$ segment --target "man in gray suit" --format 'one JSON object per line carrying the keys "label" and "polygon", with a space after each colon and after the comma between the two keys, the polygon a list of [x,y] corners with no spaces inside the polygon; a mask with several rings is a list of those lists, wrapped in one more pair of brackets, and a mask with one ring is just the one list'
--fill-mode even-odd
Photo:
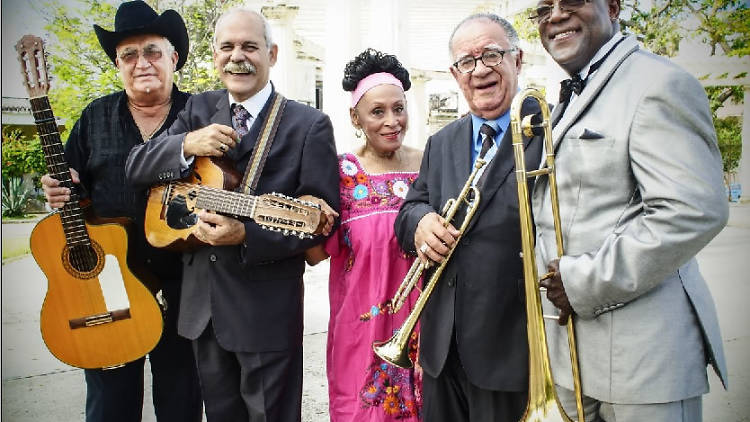
{"label": "man in gray suit", "polygon": [[[541,282],[547,289],[547,298],[560,310],[561,324],[574,315],[586,421],[701,421],[701,397],[709,390],[706,368],[710,362],[726,387],[726,368],[715,307],[706,283],[699,272],[695,256],[725,225],[729,213],[722,178],[722,164],[706,96],[697,80],[669,61],[641,50],[635,38],[619,34],[620,0],[545,0],[537,5],[535,20],[545,49],[572,78],[563,83],[561,99],[551,114],[565,255],[557,260],[547,177],[538,178],[532,195],[536,229],[536,253],[539,272],[554,271],[553,278]],[[547,323],[551,359],[560,397],[569,415],[575,414],[565,328]]]}
{"label": "man in gray suit", "polygon": [[[264,230],[254,222],[202,211],[193,233],[207,245],[183,256],[183,290],[178,325],[179,334],[192,340],[208,421],[252,421],[263,420],[292,422],[301,420],[303,291],[304,251],[324,239],[302,239]],[[264,120],[271,111],[275,90],[269,79],[270,68],[276,61],[278,49],[271,39],[270,27],[261,14],[248,9],[241,8],[228,11],[217,20],[214,38],[214,65],[226,89],[193,95],[166,134],[134,148],[129,155],[126,168],[128,179],[137,186],[186,177],[190,170],[185,161],[197,156],[227,156],[233,161],[235,170],[244,172]],[[279,192],[289,196],[314,195],[337,209],[339,200],[337,162],[331,122],[324,113],[289,99],[286,104],[255,193]]]}

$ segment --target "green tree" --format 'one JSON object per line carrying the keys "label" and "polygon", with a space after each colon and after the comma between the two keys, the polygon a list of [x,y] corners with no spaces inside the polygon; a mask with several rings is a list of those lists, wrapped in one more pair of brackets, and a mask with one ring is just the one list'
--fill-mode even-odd
{"label": "green tree", "polygon": [[723,167],[725,174],[725,179],[727,179],[726,175],[734,173],[738,168],[741,156],[742,148],[741,134],[742,126],[742,120],[737,116],[731,116],[724,118],[715,118],[714,121],[719,147],[723,161]]}
{"label": "green tree", "polygon": [[[744,56],[750,54],[750,10],[746,1],[740,0],[633,0],[624,4],[621,22],[622,29],[636,34],[641,38],[648,49],[660,55],[673,56],[678,53],[680,41],[686,38],[698,39],[710,47],[710,57],[720,52],[728,56]],[[725,86],[706,90],[714,111],[728,101],[737,103],[742,101],[742,90],[735,86]]]}
{"label": "green tree", "polygon": [[[121,89],[122,85],[114,65],[101,48],[93,30],[93,23],[112,31],[116,7],[111,1],[93,0],[77,0],[72,6],[70,1],[53,0],[44,3],[43,15],[47,23],[45,27],[50,33],[51,37],[46,47],[52,80],[49,96],[56,115],[65,119],[71,127],[79,117],[84,107],[94,99]],[[211,44],[214,24],[219,15],[229,7],[240,4],[242,0],[199,0],[188,2],[177,0],[146,0],[159,13],[167,9],[173,9],[179,12],[185,21],[190,39],[190,50],[185,65],[175,76],[175,81],[182,90],[196,92],[220,88],[220,83],[213,69]]]}

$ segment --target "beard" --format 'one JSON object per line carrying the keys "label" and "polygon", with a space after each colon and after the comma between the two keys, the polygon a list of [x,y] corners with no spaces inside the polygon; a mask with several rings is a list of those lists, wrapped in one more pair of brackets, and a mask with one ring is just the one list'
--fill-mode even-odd
{"label": "beard", "polygon": [[240,62],[228,62],[223,68],[224,73],[240,74],[256,74],[257,71],[255,66],[251,63],[246,61]]}

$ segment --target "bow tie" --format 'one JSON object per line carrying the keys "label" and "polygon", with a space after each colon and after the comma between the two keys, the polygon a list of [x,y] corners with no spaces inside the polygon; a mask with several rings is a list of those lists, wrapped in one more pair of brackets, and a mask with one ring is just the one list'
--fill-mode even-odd
{"label": "bow tie", "polygon": [[559,100],[559,104],[566,103],[569,101],[572,94],[574,91],[579,96],[585,86],[589,76],[593,74],[604,62],[612,52],[626,37],[622,37],[610,48],[604,56],[590,66],[585,79],[582,79],[578,73],[574,74],[572,78],[561,81],[561,87]]}
{"label": "bow tie", "polygon": [[560,104],[565,103],[569,101],[572,94],[574,92],[579,96],[586,84],[586,80],[582,80],[579,74],[576,73],[571,79],[566,79],[561,81],[561,85],[559,101]]}

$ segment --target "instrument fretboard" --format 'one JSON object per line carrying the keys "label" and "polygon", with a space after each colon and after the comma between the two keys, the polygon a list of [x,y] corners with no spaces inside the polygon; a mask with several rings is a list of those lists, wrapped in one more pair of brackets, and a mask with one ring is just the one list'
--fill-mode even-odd
{"label": "instrument fretboard", "polygon": [[90,239],[86,228],[82,210],[79,204],[79,196],[73,183],[69,167],[64,156],[64,149],[60,137],[55,118],[47,96],[43,96],[30,99],[31,108],[44,154],[48,173],[52,177],[60,182],[61,186],[70,188],[71,192],[70,199],[60,211],[62,222],[67,244],[72,246],[90,245]]}

